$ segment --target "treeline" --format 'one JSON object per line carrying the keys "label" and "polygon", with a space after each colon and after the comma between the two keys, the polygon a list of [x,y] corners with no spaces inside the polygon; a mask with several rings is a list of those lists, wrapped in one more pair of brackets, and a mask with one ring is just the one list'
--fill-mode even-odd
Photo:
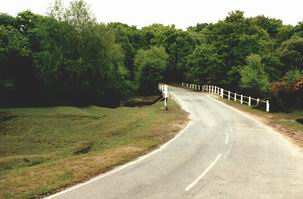
{"label": "treeline", "polygon": [[111,23],[107,24],[97,23],[84,0],[75,0],[65,9],[60,0],[55,0],[46,17],[26,11],[20,13],[15,17],[4,14],[0,14],[0,80],[1,104],[7,105],[25,103],[51,103],[100,104],[114,106],[134,95],[142,94],[146,95],[157,92],[157,83],[161,81],[168,82],[179,82],[184,81],[202,84],[214,84],[235,91],[259,97],[270,98],[277,108],[303,107],[303,22],[295,26],[284,25],[282,21],[261,16],[250,18],[245,18],[243,12],[239,11],[232,12],[223,20],[213,24],[199,24],[189,28],[185,31],[171,26],[155,24],[139,29],[135,27],[120,23]]}

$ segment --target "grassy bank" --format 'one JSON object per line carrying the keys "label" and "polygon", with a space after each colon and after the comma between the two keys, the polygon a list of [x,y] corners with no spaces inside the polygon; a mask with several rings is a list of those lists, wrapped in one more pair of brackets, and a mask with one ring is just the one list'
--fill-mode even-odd
{"label": "grassy bank", "polygon": [[225,99],[219,98],[218,99],[229,105],[248,113],[256,119],[271,127],[277,131],[283,134],[288,139],[292,142],[299,146],[303,149],[303,110],[296,110],[289,112],[266,113],[266,112],[253,108],[249,107],[246,105],[241,105],[240,103]]}
{"label": "grassy bank", "polygon": [[161,111],[162,102],[149,106],[129,108],[125,107],[112,109],[93,106],[85,107],[65,107],[29,108],[18,108],[0,109],[0,198],[31,198],[40,196],[87,179],[128,161],[151,150],[172,137],[180,130],[187,120],[187,116],[174,101],[170,101],[170,111]]}

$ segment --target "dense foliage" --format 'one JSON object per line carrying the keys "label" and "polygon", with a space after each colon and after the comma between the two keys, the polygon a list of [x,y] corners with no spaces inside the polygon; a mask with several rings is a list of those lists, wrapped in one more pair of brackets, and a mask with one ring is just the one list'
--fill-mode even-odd
{"label": "dense foliage", "polygon": [[138,29],[137,27],[115,22],[107,24],[98,23],[93,16],[84,0],[76,0],[71,3],[68,8],[64,8],[60,0],[55,0],[47,16],[36,15],[29,11],[21,12],[15,17],[0,13],[0,87],[2,104],[37,102],[62,103],[99,103],[107,105],[118,105],[120,101],[136,94],[155,94],[157,83],[162,81],[171,82],[178,82],[185,81],[202,84],[214,84],[234,91],[246,93],[256,97],[271,98],[275,104],[277,108],[294,107],[302,107],[303,57],[303,23],[293,26],[283,24],[280,20],[260,16],[249,18],[244,17],[244,13],[240,11],[231,12],[224,20],[209,24],[198,24],[185,30],[178,29],[174,26],[167,26],[160,24],[155,24]]}

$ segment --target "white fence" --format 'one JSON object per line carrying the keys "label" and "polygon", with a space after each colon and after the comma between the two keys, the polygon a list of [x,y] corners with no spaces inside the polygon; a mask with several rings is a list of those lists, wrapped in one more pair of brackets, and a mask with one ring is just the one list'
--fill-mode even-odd
{"label": "white fence", "polygon": [[241,103],[242,104],[246,104],[249,106],[254,106],[252,105],[258,106],[262,103],[265,103],[266,111],[267,112],[269,112],[270,108],[269,100],[262,100],[258,98],[253,98],[250,96],[246,96],[229,91],[223,89],[216,86],[210,85],[198,85],[194,84],[182,83],[182,87],[186,87],[190,89],[199,91],[204,92],[208,92],[213,93],[229,100],[237,101]]}

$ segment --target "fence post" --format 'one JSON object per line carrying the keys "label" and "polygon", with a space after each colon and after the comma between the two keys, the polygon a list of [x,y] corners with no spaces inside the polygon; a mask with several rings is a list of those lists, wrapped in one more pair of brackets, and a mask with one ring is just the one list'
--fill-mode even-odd
{"label": "fence post", "polygon": [[243,95],[241,93],[240,103],[243,104]]}
{"label": "fence post", "polygon": [[270,107],[269,102],[269,100],[267,100],[266,103],[266,112],[269,112]]}
{"label": "fence post", "polygon": [[258,97],[257,102],[257,106],[259,106],[260,99]]}
{"label": "fence post", "polygon": [[221,90],[221,97],[224,98],[224,91],[222,87]]}
{"label": "fence post", "polygon": [[213,94],[213,86],[211,86],[211,91]]}
{"label": "fence post", "polygon": [[230,91],[228,91],[228,100],[230,100]]}
{"label": "fence post", "polygon": [[238,100],[237,99],[237,94],[235,92],[234,97],[234,101]]}
{"label": "fence post", "polygon": [[249,95],[248,106],[251,106],[251,97]]}

